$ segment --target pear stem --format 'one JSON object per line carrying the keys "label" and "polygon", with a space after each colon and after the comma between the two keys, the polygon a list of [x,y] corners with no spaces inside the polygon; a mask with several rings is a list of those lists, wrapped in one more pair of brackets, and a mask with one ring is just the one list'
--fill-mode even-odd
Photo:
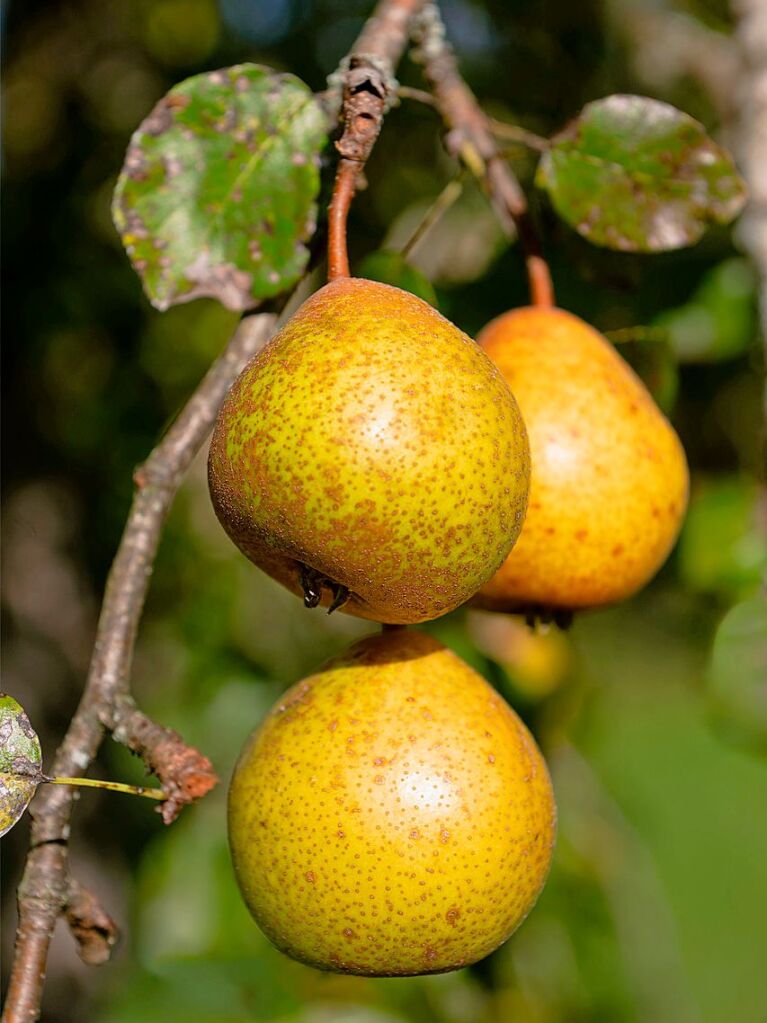
{"label": "pear stem", "polygon": [[555,299],[552,280],[548,265],[542,255],[528,250],[525,255],[525,261],[528,278],[531,301],[533,306],[541,308],[552,308],[555,304]]}
{"label": "pear stem", "polygon": [[343,79],[341,118],[344,128],[342,137],[334,144],[340,156],[332,199],[328,211],[328,277],[330,281],[350,276],[347,248],[346,229],[348,213],[360,172],[368,159],[380,132],[389,101],[398,86],[391,70],[406,44],[410,21],[423,5],[424,0],[380,0],[348,59]]}
{"label": "pear stem", "polygon": [[44,782],[50,784],[97,788],[140,796],[160,801],[167,799],[167,794],[161,789],[134,785],[98,779],[56,776],[58,777],[44,777]]}
{"label": "pear stem", "polygon": [[348,212],[356,190],[356,183],[361,165],[358,161],[342,158],[338,166],[332,199],[328,209],[328,280],[332,281],[341,278],[348,278],[350,274],[347,246],[347,224]]}
{"label": "pear stem", "polygon": [[518,236],[523,251],[532,304],[541,308],[554,305],[554,290],[536,226],[531,216],[526,195],[496,141],[491,121],[480,106],[475,96],[461,76],[453,50],[446,38],[444,25],[437,4],[428,1],[414,21],[413,37],[419,49],[412,56],[421,63],[437,107],[449,129],[445,139],[445,147],[451,155],[462,162],[481,182],[506,234]]}

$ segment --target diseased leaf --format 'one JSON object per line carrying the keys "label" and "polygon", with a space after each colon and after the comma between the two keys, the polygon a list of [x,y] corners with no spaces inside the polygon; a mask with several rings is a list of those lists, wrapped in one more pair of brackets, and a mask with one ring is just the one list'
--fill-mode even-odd
{"label": "diseased leaf", "polygon": [[245,63],[189,78],[173,88],[157,105],[133,135],[114,194],[113,219],[152,305],[160,309],[203,296],[214,297],[230,310],[243,311],[295,284],[306,266],[309,254],[304,244],[315,230],[319,184],[319,156],[326,137],[324,114],[308,87],[295,76]]}
{"label": "diseased leaf", "polygon": [[663,252],[695,243],[711,223],[727,224],[740,212],[746,199],[745,186],[728,151],[714,142],[699,122],[669,104],[644,97],[618,94],[589,104],[554,141],[538,167],[537,184],[548,192],[559,215],[592,243],[621,251]]}
{"label": "diseased leaf", "polygon": [[732,608],[721,622],[716,635],[709,671],[709,691],[715,719],[719,727],[729,738],[767,754],[767,596],[759,595]]}
{"label": "diseased leaf", "polygon": [[4,835],[22,816],[41,779],[41,765],[42,759],[40,743],[23,709],[16,700],[0,692],[0,836]]}

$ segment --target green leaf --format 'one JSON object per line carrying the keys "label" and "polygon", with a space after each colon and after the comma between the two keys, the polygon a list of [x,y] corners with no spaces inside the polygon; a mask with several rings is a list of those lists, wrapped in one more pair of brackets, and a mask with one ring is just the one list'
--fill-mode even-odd
{"label": "green leaf", "polygon": [[305,243],[315,230],[320,154],[327,133],[323,112],[307,86],[294,76],[247,63],[191,77],[174,87],[156,106],[133,135],[113,198],[113,219],[152,305],[160,309],[206,295],[217,299],[229,309],[239,311],[254,307],[258,301],[283,291],[299,280],[309,258]]}
{"label": "green leaf", "polygon": [[402,255],[394,251],[380,250],[369,254],[363,259],[357,269],[358,276],[394,286],[411,293],[427,302],[435,308],[438,308],[438,300],[431,282],[418,270],[407,262]]}
{"label": "green leaf", "polygon": [[745,186],[728,151],[709,138],[701,124],[669,104],[639,96],[614,95],[586,105],[579,116],[557,137],[539,165],[536,184],[547,190],[555,208],[562,218],[592,243],[617,250],[636,252],[660,252],[689,245],[698,240],[710,223],[727,224],[741,211],[746,197]]}
{"label": "green leaf", "polygon": [[715,640],[708,674],[710,698],[716,723],[728,737],[767,754],[767,596],[762,594],[740,604],[731,609],[720,624]]}
{"label": "green leaf", "polygon": [[740,258],[730,258],[721,263],[706,274],[698,288],[688,302],[681,306],[663,313],[655,321],[656,326],[666,332],[671,346],[678,360],[686,362],[716,362],[738,357],[746,351],[757,335],[757,279],[753,268],[748,261]]}
{"label": "green leaf", "polygon": [[758,489],[756,484],[733,476],[705,480],[693,493],[679,543],[680,571],[686,586],[694,591],[719,595],[731,602],[743,599],[754,593],[767,569],[767,541],[758,519]]}
{"label": "green leaf", "polygon": [[41,765],[42,759],[40,743],[23,709],[16,700],[0,692],[0,836],[8,832],[23,814],[41,780]]}

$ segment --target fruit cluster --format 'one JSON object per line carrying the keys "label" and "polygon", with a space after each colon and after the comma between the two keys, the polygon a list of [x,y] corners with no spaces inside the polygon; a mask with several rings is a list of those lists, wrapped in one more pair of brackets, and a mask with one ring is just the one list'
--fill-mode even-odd
{"label": "fruit cluster", "polygon": [[[668,554],[685,509],[688,481],[682,445],[644,387],[605,339],[578,318],[555,308],[535,307],[509,312],[487,326],[475,343],[423,301],[399,289],[365,280],[340,277],[313,295],[243,372],[221,410],[210,451],[209,480],[215,510],[226,531],[249,559],[306,601],[398,627],[429,621],[472,599],[480,608],[555,617],[626,598],[649,580]],[[370,975],[403,975],[450,970],[481,959],[509,937],[532,907],[548,874],[555,832],[555,805],[546,765],[534,741],[515,713],[477,673],[426,634],[391,627],[363,641],[288,692],[252,736],[236,768],[229,796],[230,841],[235,871],[245,899],[260,927],[285,952],[316,967]]]}

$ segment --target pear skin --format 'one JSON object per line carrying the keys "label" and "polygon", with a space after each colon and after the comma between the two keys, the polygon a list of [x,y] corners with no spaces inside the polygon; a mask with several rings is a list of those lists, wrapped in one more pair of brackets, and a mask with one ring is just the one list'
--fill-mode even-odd
{"label": "pear skin", "polygon": [[288,955],[319,969],[373,976],[401,976],[448,971],[478,961],[503,943],[529,913],[545,883],[553,851],[556,811],[548,771],[536,743],[513,710],[483,678],[451,652],[425,633],[395,630],[365,639],[287,692],[248,741],[233,774],[228,801],[229,838],[235,873],[246,904],[268,938]]}
{"label": "pear skin", "polygon": [[529,480],[529,452],[525,429],[514,398],[498,370],[474,342],[422,300],[399,289],[365,280],[345,278],[332,282],[310,297],[238,378],[220,412],[210,448],[209,481],[215,512],[234,542],[257,565],[312,604],[335,606],[348,597],[344,611],[387,623],[413,623],[439,617],[469,599],[500,567],[522,528]]}
{"label": "pear skin", "polygon": [[531,307],[514,310],[492,321],[479,335],[478,342],[500,369],[516,397],[527,426],[531,449],[531,483],[527,517],[517,545],[493,579],[482,588],[474,603],[487,609],[504,611],[569,610],[594,607],[624,600],[645,585],[665,561],[678,535],[687,504],[689,477],[684,452],[678,437],[638,377],[603,336],[579,318],[560,309]]}

